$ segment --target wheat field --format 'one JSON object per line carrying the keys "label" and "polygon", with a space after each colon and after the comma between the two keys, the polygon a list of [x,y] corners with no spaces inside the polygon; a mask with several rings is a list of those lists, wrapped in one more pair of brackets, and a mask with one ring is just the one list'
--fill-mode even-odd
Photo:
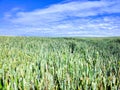
{"label": "wheat field", "polygon": [[7,37],[1,36],[0,39],[0,90],[120,90],[120,37],[106,38],[56,38],[24,37]]}

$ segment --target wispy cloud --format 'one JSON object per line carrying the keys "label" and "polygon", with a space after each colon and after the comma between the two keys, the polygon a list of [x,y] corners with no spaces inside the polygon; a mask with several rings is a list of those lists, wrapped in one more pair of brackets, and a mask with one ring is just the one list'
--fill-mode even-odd
{"label": "wispy cloud", "polygon": [[[11,24],[7,27],[9,28],[13,28],[11,29],[14,30],[14,34],[16,33],[19,35],[42,35],[61,36],[115,36],[120,35],[119,31],[120,25],[119,27],[120,22],[120,18],[119,16],[112,16],[112,14],[115,14],[116,15],[116,13],[120,14],[120,1],[116,0],[116,1],[103,0],[99,1],[91,1],[83,0],[82,2],[78,0],[77,0],[73,2],[70,1],[66,3],[56,4],[43,9],[39,9],[29,12],[24,12],[19,9],[14,8],[10,11],[13,13],[5,14],[5,15],[4,19],[8,21],[5,21]],[[102,15],[104,16],[100,17],[98,16]],[[108,15],[106,16],[103,15]]]}

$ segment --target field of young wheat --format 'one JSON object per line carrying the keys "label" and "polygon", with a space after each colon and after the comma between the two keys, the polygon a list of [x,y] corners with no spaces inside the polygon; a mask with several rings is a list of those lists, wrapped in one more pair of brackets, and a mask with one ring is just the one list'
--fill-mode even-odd
{"label": "field of young wheat", "polygon": [[115,38],[49,38],[27,37],[0,37],[0,90],[120,90],[120,39],[119,37]]}

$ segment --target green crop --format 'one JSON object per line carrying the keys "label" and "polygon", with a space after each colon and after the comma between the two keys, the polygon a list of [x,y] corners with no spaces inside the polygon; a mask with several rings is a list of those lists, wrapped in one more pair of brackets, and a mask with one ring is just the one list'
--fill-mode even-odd
{"label": "green crop", "polygon": [[120,88],[120,39],[119,37],[113,38],[48,38],[26,37],[2,37],[1,35],[0,40],[0,90],[119,90]]}

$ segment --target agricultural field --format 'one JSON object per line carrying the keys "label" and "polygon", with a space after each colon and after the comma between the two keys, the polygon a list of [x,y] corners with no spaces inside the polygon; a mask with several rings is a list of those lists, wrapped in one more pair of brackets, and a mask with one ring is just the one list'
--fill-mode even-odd
{"label": "agricultural field", "polygon": [[106,38],[50,38],[28,37],[7,37],[1,36],[0,39],[0,90],[120,90],[120,37]]}

